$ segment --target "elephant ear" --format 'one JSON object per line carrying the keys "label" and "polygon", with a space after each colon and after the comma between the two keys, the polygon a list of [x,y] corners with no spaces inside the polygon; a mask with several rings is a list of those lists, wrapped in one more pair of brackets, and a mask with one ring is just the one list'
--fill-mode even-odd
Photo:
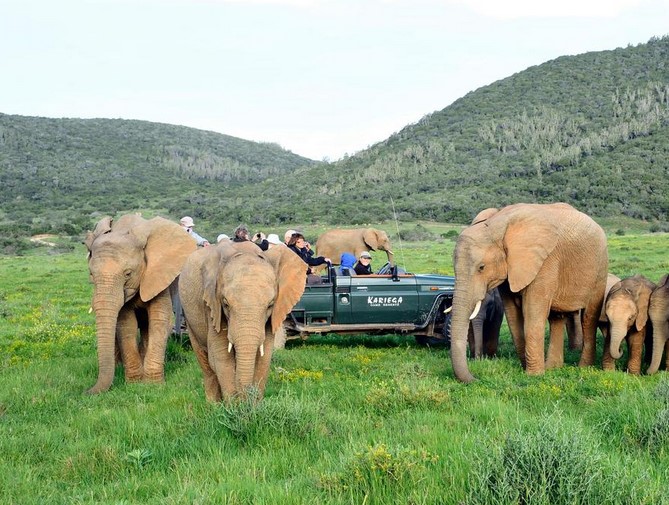
{"label": "elephant ear", "polygon": [[377,230],[371,228],[367,228],[363,233],[363,240],[368,247],[372,250],[376,250],[378,248],[379,240]]}
{"label": "elephant ear", "polygon": [[500,210],[497,208],[488,208],[481,211],[475,216],[470,225],[477,224],[484,221],[488,219],[498,212]]}
{"label": "elephant ear", "polygon": [[201,271],[203,291],[203,300],[210,310],[213,328],[220,334],[224,316],[222,309],[219,293],[221,286],[219,286],[219,273],[221,269],[225,268],[228,260],[233,256],[239,253],[233,249],[232,245],[228,243],[224,243],[216,246],[211,246],[206,249],[207,256],[201,264]]}
{"label": "elephant ear", "polygon": [[657,285],[657,288],[663,287],[668,284],[667,283],[669,280],[669,274],[665,274],[665,275],[661,277]]}
{"label": "elephant ear", "polygon": [[144,250],[146,261],[146,267],[140,282],[140,298],[145,302],[152,299],[169,286],[179,274],[187,257],[196,250],[197,245],[191,236],[184,232],[180,225],[161,217],[156,217],[141,224],[130,231],[146,244]]}
{"label": "elephant ear", "polygon": [[108,233],[112,230],[112,224],[113,220],[111,216],[107,216],[98,221],[93,231],[89,231],[86,236],[84,243],[89,251],[89,256],[92,249],[92,245],[95,240],[101,235]]}
{"label": "elephant ear", "polygon": [[273,335],[282,326],[283,322],[294,306],[298,302],[304,291],[306,282],[306,267],[304,261],[296,254],[291,250],[286,247],[272,247],[266,252],[266,256],[273,266],[277,276],[277,294],[271,316],[271,330]]}
{"label": "elephant ear", "polygon": [[649,317],[648,310],[650,301],[650,297],[655,287],[651,282],[644,282],[637,294],[638,298],[637,306],[638,308],[638,314],[636,320],[636,327],[637,331],[641,331],[646,325]]}
{"label": "elephant ear", "polygon": [[[530,211],[510,220],[503,238],[503,243],[507,258],[508,280],[511,291],[518,292],[523,289],[533,281],[546,259],[558,244],[558,235],[556,226],[540,214],[535,214]],[[501,214],[497,213],[487,221],[490,223]]]}

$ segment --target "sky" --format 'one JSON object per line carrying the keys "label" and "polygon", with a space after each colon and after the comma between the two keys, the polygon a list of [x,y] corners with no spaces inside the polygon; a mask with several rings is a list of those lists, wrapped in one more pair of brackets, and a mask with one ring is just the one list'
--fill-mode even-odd
{"label": "sky", "polygon": [[312,159],[333,161],[363,150],[476,89],[558,57],[646,43],[651,37],[669,36],[669,0],[123,0],[0,0],[0,113],[57,118],[123,118],[182,125],[256,141],[276,143],[289,151]]}

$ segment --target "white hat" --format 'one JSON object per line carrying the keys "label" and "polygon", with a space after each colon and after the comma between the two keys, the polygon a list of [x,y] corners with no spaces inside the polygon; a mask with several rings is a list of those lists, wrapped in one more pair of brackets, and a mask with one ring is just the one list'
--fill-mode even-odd
{"label": "white hat", "polygon": [[366,251],[364,251],[360,253],[359,258],[367,258],[371,259],[371,255]]}
{"label": "white hat", "polygon": [[180,223],[182,226],[187,227],[194,227],[194,222],[191,216],[186,216],[182,218],[181,217]]}
{"label": "white hat", "polygon": [[223,234],[219,234],[217,238],[217,243],[222,241],[223,240],[229,240],[229,236],[227,234],[221,233]]}
{"label": "white hat", "polygon": [[277,234],[272,233],[267,236],[267,240],[270,244],[274,244],[275,245],[281,244],[281,242]]}
{"label": "white hat", "polygon": [[296,233],[296,231],[291,229],[290,229],[285,232],[284,237],[285,242],[288,242],[292,236],[292,235]]}

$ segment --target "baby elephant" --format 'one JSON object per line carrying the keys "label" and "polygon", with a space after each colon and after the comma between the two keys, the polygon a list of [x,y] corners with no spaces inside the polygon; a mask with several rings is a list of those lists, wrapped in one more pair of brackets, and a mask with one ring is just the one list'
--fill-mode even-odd
{"label": "baby elephant", "polygon": [[647,355],[651,352],[652,344],[652,326],[649,321],[648,312],[649,302],[651,294],[656,285],[641,275],[637,275],[619,281],[611,288],[605,301],[606,316],[608,320],[609,330],[605,338],[602,365],[605,370],[615,370],[615,361],[623,355],[620,347],[623,339],[627,339],[629,357],[627,367],[628,372],[636,375],[640,374],[643,349],[645,342]]}
{"label": "baby elephant", "polygon": [[259,400],[263,396],[273,348],[274,334],[280,329],[285,318],[300,298],[305,288],[306,265],[299,256],[286,247],[274,247],[265,252],[252,242],[235,243],[223,241],[215,246],[199,249],[187,258],[179,280],[179,292],[185,315],[191,344],[204,375],[205,393],[207,400],[216,402],[238,396],[245,397],[254,386],[259,392]]}

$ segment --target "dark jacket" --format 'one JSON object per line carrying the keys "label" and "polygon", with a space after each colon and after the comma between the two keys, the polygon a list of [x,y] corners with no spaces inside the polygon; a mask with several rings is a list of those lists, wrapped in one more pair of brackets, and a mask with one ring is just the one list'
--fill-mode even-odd
{"label": "dark jacket", "polygon": [[312,266],[316,266],[321,265],[326,263],[325,257],[319,256],[317,257],[313,256],[313,252],[306,249],[307,248],[301,249],[294,245],[292,245],[287,247],[297,254],[307,265]]}
{"label": "dark jacket", "polygon": [[371,264],[366,266],[362,265],[358,260],[354,268],[354,271],[359,275],[369,275],[373,273],[372,269],[371,268]]}

